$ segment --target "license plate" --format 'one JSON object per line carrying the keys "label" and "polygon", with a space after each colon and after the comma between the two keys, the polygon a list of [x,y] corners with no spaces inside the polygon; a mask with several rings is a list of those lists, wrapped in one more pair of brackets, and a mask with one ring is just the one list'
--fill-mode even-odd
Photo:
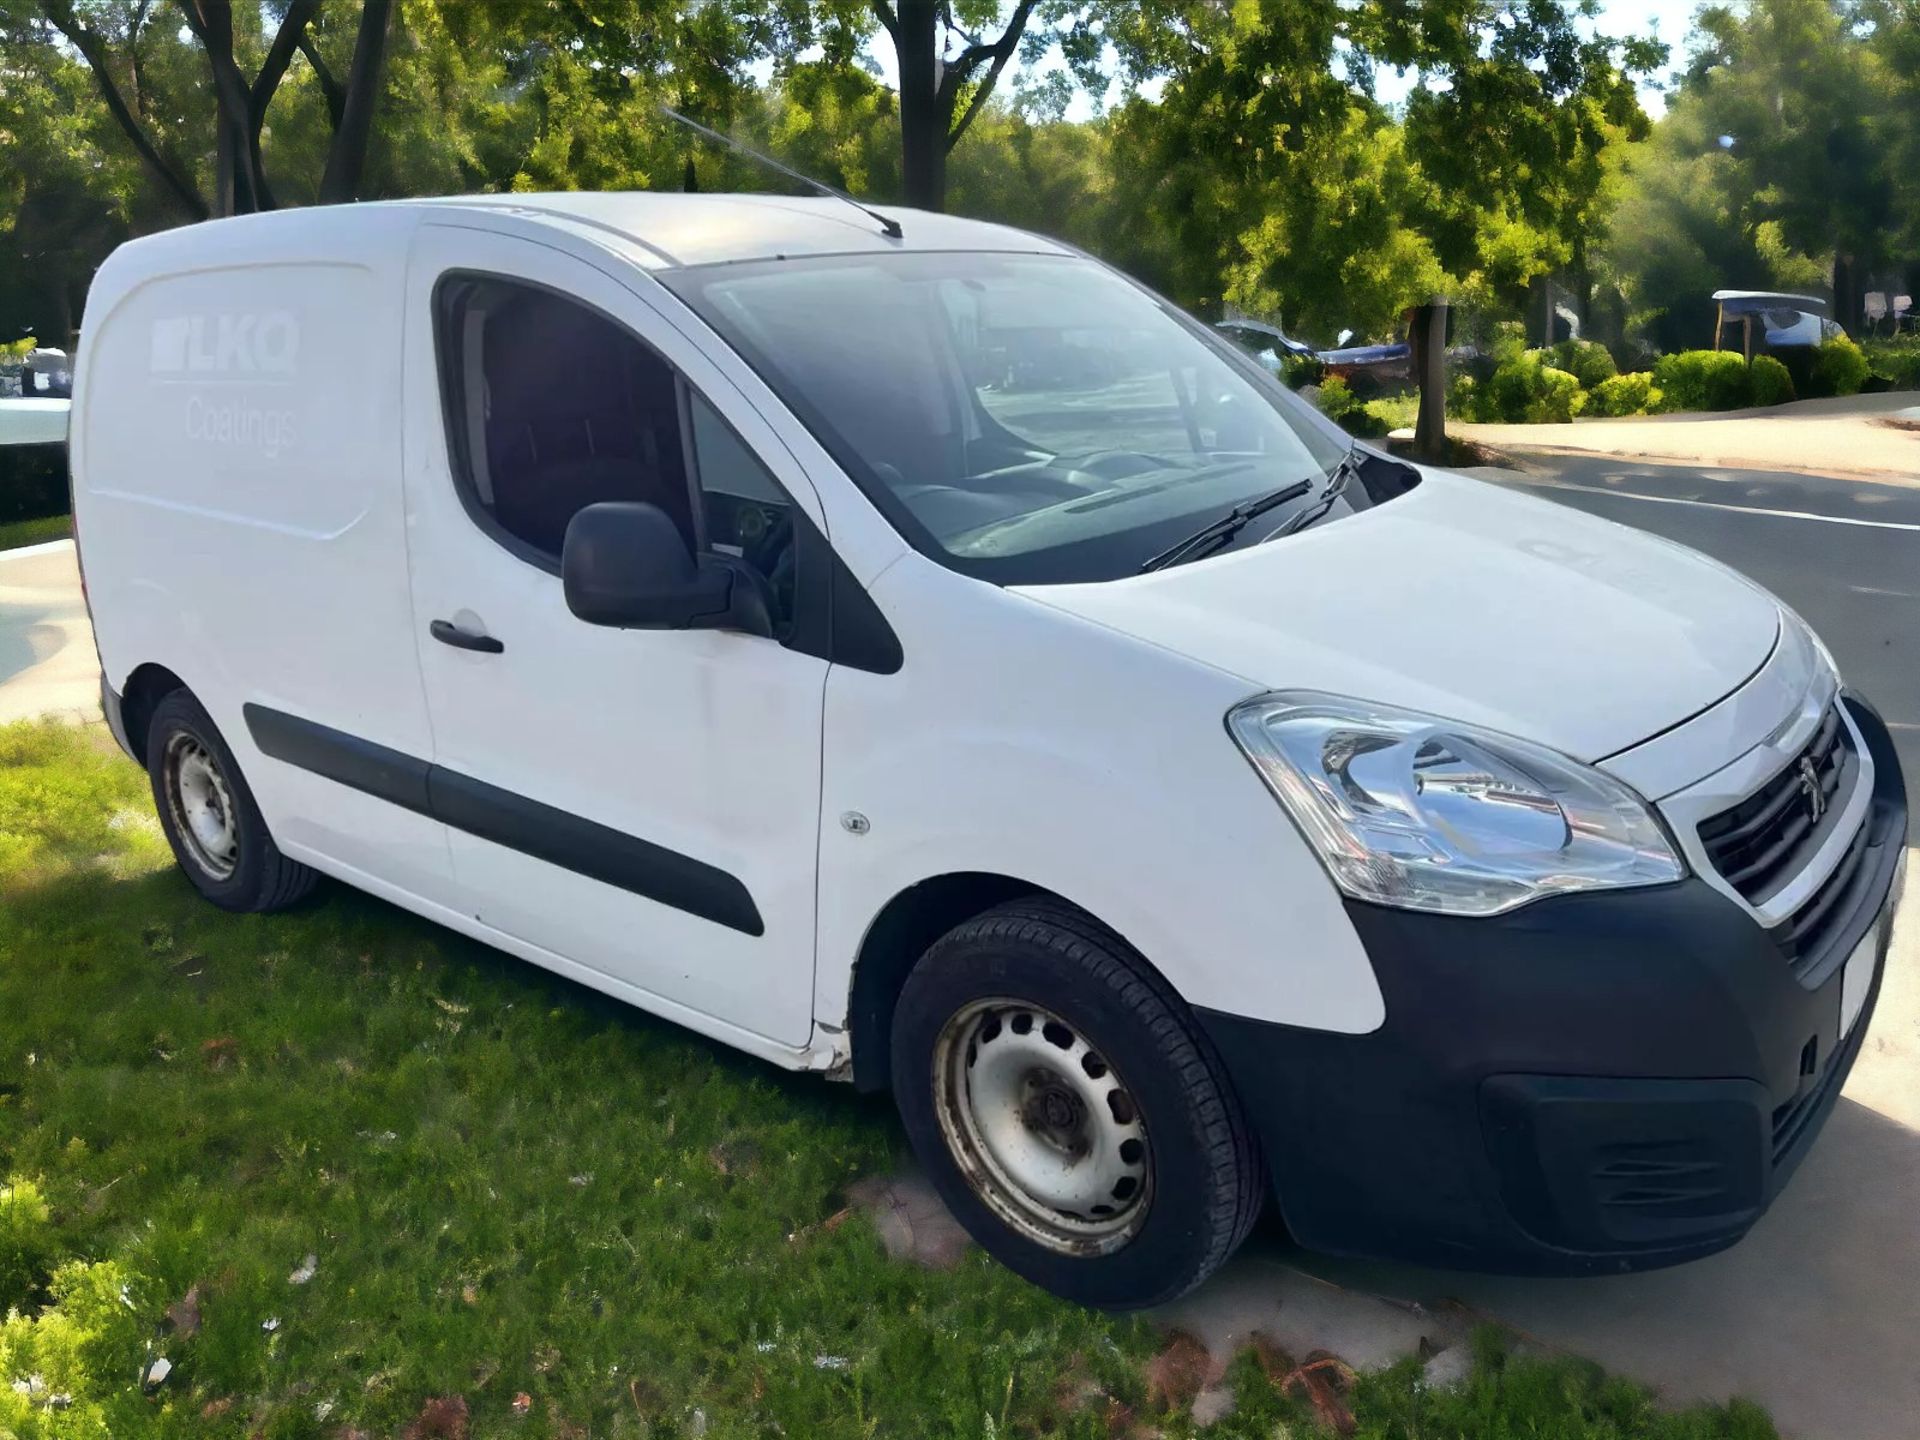
{"label": "license plate", "polygon": [[1887,919],[1884,911],[1858,944],[1846,964],[1842,979],[1840,1033],[1843,1039],[1849,1035],[1858,1021],[1871,990],[1880,949],[1880,941]]}

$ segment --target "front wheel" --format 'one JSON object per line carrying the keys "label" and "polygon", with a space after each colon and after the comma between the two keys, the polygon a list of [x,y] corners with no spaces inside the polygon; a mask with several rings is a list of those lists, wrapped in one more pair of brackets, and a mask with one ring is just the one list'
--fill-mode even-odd
{"label": "front wheel", "polygon": [[1080,1303],[1118,1309],[1164,1303],[1197,1286],[1229,1257],[1255,1220],[1264,1193],[1259,1163],[1243,1116],[1219,1064],[1179,998],[1122,940],[1081,911],[1037,897],[1001,906],[955,928],[928,950],[903,987],[893,1027],[892,1070],[897,1103],[917,1153],[949,1207],[984,1248],[1024,1278]]}

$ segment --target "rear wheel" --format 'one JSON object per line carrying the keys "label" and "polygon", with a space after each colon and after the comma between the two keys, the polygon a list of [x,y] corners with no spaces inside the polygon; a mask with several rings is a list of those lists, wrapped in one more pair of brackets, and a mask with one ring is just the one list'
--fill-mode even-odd
{"label": "rear wheel", "polygon": [[225,909],[244,912],[269,911],[292,905],[310,893],[319,879],[314,871],[283,856],[274,843],[234,757],[205,710],[187,690],[173,691],[156,704],[147,729],[147,764],[159,817],[180,868],[205,897]]}
{"label": "rear wheel", "polygon": [[1236,1100],[1210,1048],[1176,995],[1122,940],[1080,911],[1039,897],[1002,906],[957,927],[932,946],[909,977],[895,1015],[892,1064],[897,1103],[917,1152],[948,1205],[984,1249],[1036,1284],[1081,1303],[1124,1309],[1169,1301],[1200,1283],[1232,1253],[1256,1218],[1263,1193],[1259,1162]]}

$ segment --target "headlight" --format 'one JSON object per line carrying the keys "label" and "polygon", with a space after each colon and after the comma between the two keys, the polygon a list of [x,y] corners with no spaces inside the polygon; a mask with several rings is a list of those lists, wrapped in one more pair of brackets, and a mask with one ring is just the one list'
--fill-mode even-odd
{"label": "headlight", "polygon": [[1501,734],[1415,712],[1312,692],[1277,692],[1242,703],[1227,715],[1229,731],[1319,853],[1339,889],[1357,899],[1409,909],[1468,915],[1496,914],[1549,895],[1583,890],[1660,884],[1682,879],[1687,867],[1645,801],[1612,777],[1547,748]]}

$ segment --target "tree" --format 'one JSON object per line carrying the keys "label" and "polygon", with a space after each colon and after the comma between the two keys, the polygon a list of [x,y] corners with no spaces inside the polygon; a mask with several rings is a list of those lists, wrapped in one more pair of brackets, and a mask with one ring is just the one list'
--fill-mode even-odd
{"label": "tree", "polygon": [[1827,0],[1757,0],[1737,8],[1715,4],[1700,11],[1684,76],[1649,144],[1633,157],[1620,229],[1623,240],[1607,256],[1661,344],[1668,348],[1706,344],[1714,326],[1711,290],[1724,286],[1832,291],[1835,317],[1852,330],[1861,323],[1868,280],[1920,247],[1920,193],[1911,180],[1920,152],[1913,65],[1920,57],[1920,12],[1901,0],[1842,6]]}
{"label": "tree", "polygon": [[[1021,45],[1039,0],[1017,0],[1003,24],[999,0],[871,0],[872,10],[892,43],[898,64],[903,200],[910,206],[941,211],[946,206],[948,156],[985,108],[1004,70]],[[997,24],[1000,33],[990,41],[984,37]]]}
{"label": "tree", "polygon": [[[1267,315],[1314,340],[1348,328],[1377,336],[1398,332],[1408,311],[1442,293],[1496,312],[1521,313],[1530,281],[1580,259],[1605,222],[1607,155],[1646,126],[1629,75],[1659,61],[1661,46],[1582,34],[1577,9],[1565,0],[1466,0],[1414,7],[1397,0],[1244,0],[1229,7],[1136,1],[1104,10],[1101,35],[1116,48],[1128,80],[1163,79],[1159,101],[1132,100],[1116,114],[1115,187],[1131,193],[1116,209],[1148,218],[1122,240],[1136,265],[1188,307],[1210,312],[1228,304]],[[1372,98],[1376,69],[1382,64],[1420,72],[1398,121]]]}
{"label": "tree", "polygon": [[323,0],[283,0],[270,42],[259,32],[269,8],[243,5],[237,13],[230,0],[178,0],[178,9],[203,56],[211,82],[215,144],[210,198],[156,132],[152,109],[141,102],[141,45],[154,20],[155,0],[40,0],[44,16],[90,67],[107,109],[147,167],[190,219],[275,208],[276,201],[260,148],[267,112],[296,54],[304,55],[328,97],[332,134],[317,197],[324,202],[348,200],[358,195],[378,99],[394,0],[363,0],[354,46],[344,82],[335,82],[309,33]]}

